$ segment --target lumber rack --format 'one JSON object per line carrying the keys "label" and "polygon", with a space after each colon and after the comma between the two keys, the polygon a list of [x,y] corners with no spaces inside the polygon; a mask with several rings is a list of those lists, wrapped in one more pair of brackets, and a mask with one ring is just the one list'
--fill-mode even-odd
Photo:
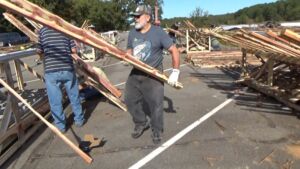
{"label": "lumber rack", "polygon": [[[268,55],[258,50],[242,49],[242,62],[241,66],[242,70],[240,82],[265,94],[272,97],[288,106],[294,111],[300,112],[300,68],[299,70],[300,62],[300,58],[283,56],[283,55],[270,54]],[[247,63],[247,57],[253,55],[254,55],[262,62],[261,65],[251,68]]]}
{"label": "lumber rack", "polygon": [[[275,33],[273,30],[268,29],[259,32],[240,29],[235,32],[220,31],[217,27],[214,29],[198,29],[201,34],[214,37],[220,40],[220,41],[240,48],[241,52],[240,66],[241,70],[240,79],[236,82],[246,85],[274,98],[289,107],[294,111],[300,112],[300,67],[299,69],[300,61],[300,35],[293,31],[288,29],[277,30]],[[206,54],[204,53],[198,57],[191,57],[187,59],[196,61],[198,59],[202,59],[212,57],[212,58],[216,57],[213,51]],[[219,56],[224,54],[218,54]]]}
{"label": "lumber rack", "polygon": [[[30,138],[37,130],[43,123],[21,102],[16,99],[10,92],[7,92],[3,86],[0,90],[0,166]],[[41,80],[44,78],[40,75],[25,63],[21,61],[21,58],[27,57],[31,56],[35,54],[35,49],[30,49],[25,51],[21,51],[5,54],[0,54],[0,59],[1,79],[5,80],[10,86],[24,98],[31,104],[33,108],[46,118],[48,118],[50,114],[49,112],[50,108],[48,102],[47,94],[45,88],[35,89],[30,89],[29,85],[25,85],[22,72],[21,67],[22,66]],[[12,65],[14,68],[12,71]]]}

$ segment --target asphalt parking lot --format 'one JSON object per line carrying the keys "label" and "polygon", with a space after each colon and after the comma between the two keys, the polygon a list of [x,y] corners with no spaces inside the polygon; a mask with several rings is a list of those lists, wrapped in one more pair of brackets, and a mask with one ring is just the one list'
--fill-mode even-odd
{"label": "asphalt parking lot", "polygon": [[[132,139],[130,134],[133,129],[131,118],[128,112],[124,112],[101,96],[91,98],[83,103],[87,122],[82,128],[75,128],[71,119],[66,136],[78,145],[86,134],[91,134],[102,139],[102,145],[92,148],[89,154],[94,160],[92,164],[87,164],[57,136],[50,130],[45,127],[42,128],[2,167],[12,169],[50,169],[54,168],[69,169],[118,169],[131,168],[160,169],[194,169],[198,168],[205,169],[247,169],[300,168],[299,156],[300,148],[299,119],[286,107],[273,99],[260,94],[253,90],[233,83],[239,76],[238,71],[231,71],[219,68],[202,68],[194,67],[182,61],[180,81],[185,85],[180,91],[165,85],[165,94],[164,109],[165,127],[162,143],[157,146],[152,143],[150,130],[146,131],[139,139]],[[95,66],[102,67],[113,84],[123,91],[125,82],[131,67],[113,59],[106,62],[105,66],[93,62]],[[42,83],[27,75],[28,87],[38,88],[43,87]],[[171,63],[169,57],[165,55],[165,74],[169,73]],[[66,112],[70,113],[71,109],[67,105]],[[41,70],[41,64],[34,67]]]}

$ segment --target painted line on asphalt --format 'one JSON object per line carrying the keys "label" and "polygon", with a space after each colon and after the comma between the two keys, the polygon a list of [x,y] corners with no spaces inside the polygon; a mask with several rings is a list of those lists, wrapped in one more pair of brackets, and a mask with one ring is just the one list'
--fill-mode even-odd
{"label": "painted line on asphalt", "polygon": [[[164,72],[172,70],[174,68],[167,68],[169,69],[165,69]],[[179,66],[181,67],[186,66],[188,64],[183,64],[181,65]]]}
{"label": "painted line on asphalt", "polygon": [[117,86],[115,87],[123,85],[127,82],[124,82],[120,83],[113,86]]}
{"label": "painted line on asphalt", "polygon": [[184,129],[170,139],[164,143],[159,147],[140,160],[129,168],[130,169],[138,169],[142,167],[153,159],[164,151],[171,146],[176,142],[187,134],[202,123],[208,119],[231,102],[239,95],[235,95],[225,101],[221,104],[203,116],[201,118],[194,122]]}
{"label": "painted line on asphalt", "polygon": [[32,80],[26,81],[26,83],[32,83],[30,82],[40,81],[40,79],[36,79]]}

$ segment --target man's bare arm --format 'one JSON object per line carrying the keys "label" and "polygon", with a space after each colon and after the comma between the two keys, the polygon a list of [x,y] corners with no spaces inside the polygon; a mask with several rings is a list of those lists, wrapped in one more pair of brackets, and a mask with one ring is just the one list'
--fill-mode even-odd
{"label": "man's bare arm", "polygon": [[179,69],[180,61],[179,52],[176,46],[174,45],[172,45],[168,50],[170,53],[172,57],[172,63],[173,69]]}
{"label": "man's bare arm", "polygon": [[77,50],[76,47],[72,47],[74,48],[71,48],[71,53],[73,54],[77,54]]}

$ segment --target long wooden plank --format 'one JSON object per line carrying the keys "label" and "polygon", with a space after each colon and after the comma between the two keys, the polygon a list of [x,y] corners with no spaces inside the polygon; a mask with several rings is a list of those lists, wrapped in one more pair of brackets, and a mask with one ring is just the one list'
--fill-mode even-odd
{"label": "long wooden plank", "polygon": [[[201,43],[197,42],[193,38],[189,36],[188,38],[191,39],[192,42],[196,45],[198,45],[196,46],[200,49],[204,48],[204,50],[206,46],[207,47],[209,46],[206,44]],[[172,32],[179,36],[187,38],[184,34],[179,31],[175,30],[171,28],[167,28],[167,31]]]}
{"label": "long wooden plank", "polygon": [[101,88],[102,87],[97,84],[92,82],[92,81],[89,80],[85,82],[86,84],[91,86],[95,88],[97,90],[103,95],[115,104],[124,111],[128,111],[127,108],[127,106],[121,101],[112,95],[108,92],[107,92]]}
{"label": "long wooden plank", "polygon": [[[73,56],[72,54],[73,59],[85,66],[83,68],[87,70],[90,73],[88,74],[94,78],[106,88],[115,96],[117,97],[121,97],[122,93],[114,86],[108,81],[100,74],[96,72],[93,68],[93,67],[86,63],[78,56]],[[19,30],[24,31],[24,29],[22,29],[20,28],[25,28],[26,32],[27,32],[33,37],[33,41],[37,43],[38,41],[38,36],[24,25],[21,27],[17,27]],[[33,22],[35,21],[30,21],[31,24],[37,26],[37,29],[40,29],[40,25],[39,25]],[[19,20],[15,18],[14,20],[22,24]],[[10,16],[11,16],[13,17],[14,16],[10,14]]]}
{"label": "long wooden plank", "polygon": [[25,17],[26,21],[30,23],[36,30],[40,30],[38,29],[42,28],[42,25],[35,22]]}
{"label": "long wooden plank", "polygon": [[87,70],[88,74],[95,79],[104,86],[113,94],[117,97],[119,97],[123,94],[110,83],[103,77],[98,73],[97,73],[93,67],[85,62],[76,54],[71,54],[72,57],[77,63],[78,64],[82,65],[83,69]]}
{"label": "long wooden plank", "polygon": [[23,30],[21,31],[31,39],[29,40],[36,42],[38,40],[34,33],[26,26],[16,18],[12,15],[6,12],[4,13],[3,14],[4,18],[7,20],[20,30]]}
{"label": "long wooden plank", "polygon": [[30,67],[30,66],[19,59],[14,60],[19,63],[21,65],[27,70],[31,73],[36,77],[44,82],[44,80],[43,76],[38,73]]}
{"label": "long wooden plank", "polygon": [[276,33],[271,30],[267,30],[266,32],[267,34],[275,39],[280,41],[295,48],[299,50],[300,48],[300,46],[293,43],[283,38],[282,38],[276,34]]}
{"label": "long wooden plank", "polygon": [[107,91],[93,79],[90,77],[89,76],[86,72],[83,71],[83,69],[77,69],[76,71],[78,74],[83,76],[85,80],[84,83],[89,86],[91,86],[93,87],[108,99],[111,101],[124,111],[127,111],[127,108],[125,104],[118,98],[117,98],[111,94],[111,93]]}
{"label": "long wooden plank", "polygon": [[266,42],[251,36],[245,33],[241,33],[237,35],[241,37],[242,37],[242,38],[250,40],[255,43],[257,44],[255,45],[261,45],[261,46],[269,51],[271,51],[277,53],[287,54],[292,56],[296,56],[298,54],[293,53],[276,46],[270,44]]}
{"label": "long wooden plank", "polygon": [[[17,6],[7,1],[0,1],[0,6],[22,16],[27,17],[37,22],[52,28],[65,34],[75,39],[80,41],[114,56],[119,59],[123,60],[131,64],[136,68],[164,82],[168,82],[168,77],[158,70],[150,66],[135,58],[131,55],[124,51],[110,44],[104,40],[98,37],[96,37],[90,32],[77,27],[65,21],[61,18],[43,9],[36,5],[24,0],[14,0],[14,3],[16,3],[20,6]],[[179,89],[183,88],[182,84],[178,81],[173,87]]]}
{"label": "long wooden plank", "polygon": [[[81,72],[85,71],[86,73],[84,74],[86,77],[91,76],[91,72],[93,78],[85,78],[89,81],[85,82],[85,83],[94,87],[95,88],[108,99],[110,100],[122,109],[122,110],[127,111],[127,109],[126,107],[118,97],[122,96],[121,95],[120,91],[117,98],[109,92],[104,90],[103,88],[106,88],[107,85],[113,86],[114,85],[110,84],[107,78],[104,74],[99,73],[99,70],[95,70],[95,68],[87,64],[79,58],[79,56],[75,55],[77,56],[72,56],[76,63],[80,62],[80,65],[78,69],[82,69]],[[43,76],[34,71],[33,69],[19,59],[17,59],[16,62],[18,62],[20,64],[27,70],[34,74],[34,76],[44,81],[44,80]],[[31,21],[31,24],[36,25],[37,25],[36,29],[38,29],[42,28],[33,21]],[[102,83],[106,82],[108,83],[106,86]],[[34,32],[33,35],[37,37],[37,36]],[[77,72],[79,71],[80,73],[80,70],[77,70]],[[96,80],[92,79],[95,78],[96,78]],[[103,87],[100,86],[102,86],[103,84]]]}
{"label": "long wooden plank", "polygon": [[280,54],[265,52],[260,50],[254,49],[248,49],[250,48],[246,49],[248,51],[246,52],[252,53],[254,54],[263,56],[268,58],[272,57],[276,60],[279,61],[293,65],[300,65],[300,59],[295,57],[289,56],[283,55],[285,54]]}
{"label": "long wooden plank", "polygon": [[257,39],[254,39],[246,35],[245,37],[245,35],[241,35],[241,36],[236,35],[235,34],[234,39],[238,41],[239,44],[237,44],[243,48],[247,49],[260,50],[266,52],[276,53],[281,54],[282,52],[283,51],[278,51],[266,45],[261,44],[261,41],[257,41]]}
{"label": "long wooden plank", "polygon": [[292,54],[292,55],[287,52],[284,51],[277,48],[273,46],[266,46],[256,39],[255,38],[256,42],[249,40],[245,38],[243,33],[239,33],[242,35],[238,36],[238,34],[229,35],[213,32],[208,29],[203,29],[203,33],[211,35],[215,37],[223,40],[246,49],[248,50],[252,50],[256,52],[260,51],[259,53],[264,55],[268,55],[272,53],[275,54],[277,54],[276,59],[278,59],[282,61],[290,63],[294,62],[295,64],[299,64],[299,60],[298,62],[296,57],[290,57],[295,55]]}
{"label": "long wooden plank", "polygon": [[18,99],[28,107],[39,119],[43,122],[58,136],[69,146],[80,156],[88,163],[92,163],[93,159],[85,153],[77,146],[71,141],[63,134],[53,125],[49,122],[33,108],[27,101],[23,98],[13,89],[3,80],[0,77],[0,83],[11,93]]}
{"label": "long wooden plank", "polygon": [[17,60],[15,60],[13,61],[14,65],[15,71],[17,82],[17,83],[19,90],[22,90],[23,92],[24,88],[24,80],[21,69],[20,64]]}
{"label": "long wooden plank", "polygon": [[267,83],[269,86],[273,86],[273,85],[274,81],[273,83],[274,78],[273,75],[274,73],[273,68],[274,64],[274,60],[275,59],[271,58],[267,61],[269,62],[268,65],[268,72]]}
{"label": "long wooden plank", "polygon": [[253,32],[248,33],[252,36],[254,36],[254,37],[264,41],[268,43],[278,47],[282,49],[290,52],[294,54],[296,55],[294,56],[300,56],[300,51],[293,48],[290,48],[292,47],[286,45],[273,40],[268,38],[269,37],[264,36],[254,32]]}
{"label": "long wooden plank", "polygon": [[298,42],[298,46],[300,43],[300,35],[288,29],[286,29],[282,31],[281,34],[290,38]]}
{"label": "long wooden plank", "polygon": [[300,111],[300,106],[297,104],[292,103],[294,102],[289,101],[289,97],[286,94],[286,93],[279,90],[266,85],[263,83],[258,82],[250,78],[246,78],[242,83],[251,87],[269,96],[271,96],[278,100],[279,101],[294,109],[298,111]]}
{"label": "long wooden plank", "polygon": [[[201,34],[202,32],[198,30],[200,29],[196,29],[198,28],[192,24],[189,20],[187,20],[183,22],[185,22],[185,23],[189,28],[190,29],[192,30],[190,31],[194,31],[196,36],[198,36],[200,38],[206,37],[205,36],[205,34]],[[204,43],[206,42],[202,42],[202,44]],[[193,37],[196,38],[197,38],[197,37]]]}

